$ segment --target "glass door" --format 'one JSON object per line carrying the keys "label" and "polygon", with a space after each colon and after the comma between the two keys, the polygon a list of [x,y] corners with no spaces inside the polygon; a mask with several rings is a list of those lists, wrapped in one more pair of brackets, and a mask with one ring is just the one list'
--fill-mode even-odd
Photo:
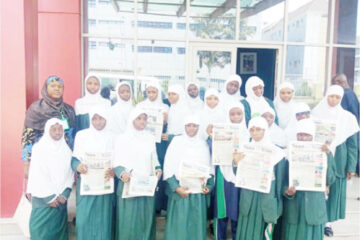
{"label": "glass door", "polygon": [[211,46],[207,46],[203,44],[201,46],[191,45],[190,43],[190,50],[191,52],[189,61],[190,65],[191,76],[191,80],[198,82],[200,85],[200,87],[206,89],[210,87],[215,88],[221,91],[226,80],[230,74],[236,73],[236,48],[230,47],[222,47],[217,44],[211,44]]}

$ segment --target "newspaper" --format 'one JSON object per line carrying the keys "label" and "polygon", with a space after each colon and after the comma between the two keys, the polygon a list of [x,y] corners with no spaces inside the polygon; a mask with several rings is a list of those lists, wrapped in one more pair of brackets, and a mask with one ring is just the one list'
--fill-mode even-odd
{"label": "newspaper", "polygon": [[154,196],[155,190],[157,185],[158,179],[156,176],[148,176],[132,175],[130,180],[128,183],[124,183],[124,186],[122,194],[122,198],[128,198],[144,196]]}
{"label": "newspaper", "polygon": [[303,142],[295,141],[290,143],[289,154],[289,186],[295,186],[296,190],[311,191],[318,191],[322,192],[326,190],[327,159],[327,154],[321,151],[322,143],[310,142]]}
{"label": "newspaper", "polygon": [[163,112],[161,108],[145,108],[145,112],[146,112],[148,116],[147,119],[147,125],[145,129],[147,131],[151,133],[155,138],[157,143],[160,143],[163,129],[163,118],[164,120]]}
{"label": "newspaper", "polygon": [[333,122],[329,120],[326,120],[314,119],[314,122],[316,127],[316,131],[314,139],[315,142],[324,143],[332,143],[336,136],[336,122]]}
{"label": "newspaper", "polygon": [[206,185],[207,180],[210,176],[210,166],[207,166],[199,163],[198,164],[196,160],[189,160],[185,161],[182,161],[180,167],[180,179],[179,183],[181,187],[185,187],[188,188],[187,193],[201,193]]}
{"label": "newspaper", "polygon": [[272,157],[273,151],[271,147],[267,146],[255,145],[251,143],[247,143],[242,145],[242,151],[246,157],[239,161],[237,168],[235,185],[242,188],[264,193],[269,193],[271,188],[271,183],[273,179],[274,175],[273,169],[274,165],[272,161]]}
{"label": "newspaper", "polygon": [[114,192],[114,178],[106,178],[105,176],[107,169],[112,168],[113,153],[85,153],[85,157],[82,159],[82,163],[87,165],[89,171],[85,174],[81,174],[80,195],[100,195],[112,193]]}
{"label": "newspaper", "polygon": [[215,124],[213,128],[212,147],[212,161],[213,165],[219,165],[232,166],[233,157],[233,153],[239,152],[240,136],[240,128],[238,125],[230,124]]}

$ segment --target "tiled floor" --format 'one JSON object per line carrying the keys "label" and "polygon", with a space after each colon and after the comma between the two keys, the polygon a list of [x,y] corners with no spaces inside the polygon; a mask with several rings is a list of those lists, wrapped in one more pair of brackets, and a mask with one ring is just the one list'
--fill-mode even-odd
{"label": "tiled floor", "polygon": [[[330,238],[324,238],[327,240],[360,240],[360,200],[357,198],[360,198],[360,178],[357,177],[352,180],[348,182],[347,201],[347,215],[346,219],[336,222],[332,224],[334,232],[334,237]],[[23,235],[21,231],[13,219],[0,219],[0,240],[28,240]],[[160,216],[157,220],[157,240],[163,239],[164,230],[165,226],[165,218]],[[74,215],[74,196],[72,195],[69,206],[69,219],[72,219]],[[75,230],[73,224],[69,222],[70,240],[76,240],[75,235]],[[212,239],[209,234],[208,239]]]}

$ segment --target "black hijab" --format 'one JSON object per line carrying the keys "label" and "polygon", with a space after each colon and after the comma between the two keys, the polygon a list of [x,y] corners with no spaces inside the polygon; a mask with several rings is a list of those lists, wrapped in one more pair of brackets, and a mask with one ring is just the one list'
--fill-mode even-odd
{"label": "black hijab", "polygon": [[49,119],[54,117],[60,119],[67,118],[70,128],[75,128],[75,113],[73,107],[63,102],[63,97],[55,100],[48,96],[47,92],[47,88],[48,84],[54,81],[57,81],[64,85],[63,80],[56,76],[50,76],[46,81],[41,91],[42,99],[38,100],[31,104],[26,113],[25,123],[25,127],[43,131],[45,124]]}

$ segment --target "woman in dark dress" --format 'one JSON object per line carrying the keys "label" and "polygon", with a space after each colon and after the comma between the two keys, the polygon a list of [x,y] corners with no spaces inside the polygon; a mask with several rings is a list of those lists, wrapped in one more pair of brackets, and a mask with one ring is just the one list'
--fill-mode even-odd
{"label": "woman in dark dress", "polygon": [[64,83],[62,79],[57,76],[50,76],[46,81],[41,91],[42,99],[40,99],[31,104],[26,113],[23,135],[22,136],[22,161],[25,163],[24,168],[25,179],[28,176],[29,164],[31,160],[32,147],[40,139],[44,132],[45,123],[52,118],[58,118],[64,123],[65,141],[72,150],[75,131],[75,113],[73,107],[63,102]]}

